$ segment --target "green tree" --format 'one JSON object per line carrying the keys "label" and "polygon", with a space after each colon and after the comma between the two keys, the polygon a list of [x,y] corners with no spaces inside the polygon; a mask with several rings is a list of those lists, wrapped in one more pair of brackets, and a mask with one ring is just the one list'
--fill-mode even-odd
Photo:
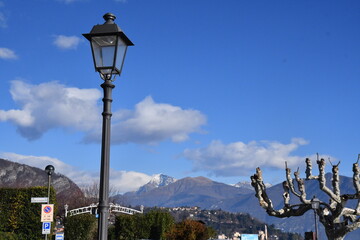
{"label": "green tree", "polygon": [[96,236],[97,230],[97,223],[96,219],[93,215],[89,214],[81,214],[79,215],[72,216],[66,218],[64,228],[65,226],[65,239],[78,240],[94,240],[98,237]]}
{"label": "green tree", "polygon": [[122,240],[149,239],[158,240],[165,239],[165,235],[171,228],[174,223],[174,220],[170,213],[159,210],[153,210],[145,214],[127,215],[123,214],[116,216],[115,223],[115,235],[117,240]]}
{"label": "green tree", "polygon": [[150,225],[150,236],[149,234],[150,239],[158,240],[165,239],[166,234],[172,227],[174,223],[174,219],[169,212],[167,212],[156,209],[147,213],[145,217]]}
{"label": "green tree", "polygon": [[134,216],[136,223],[136,230],[138,239],[150,239],[150,234],[152,222],[150,220],[146,215],[141,214],[137,214]]}
{"label": "green tree", "polygon": [[108,232],[108,240],[114,240],[116,239],[115,232],[115,226],[113,225],[109,225]]}
{"label": "green tree", "polygon": [[135,240],[137,237],[137,220],[139,220],[140,219],[135,219],[135,216],[122,214],[117,216],[116,215],[115,226],[115,235],[117,240]]}

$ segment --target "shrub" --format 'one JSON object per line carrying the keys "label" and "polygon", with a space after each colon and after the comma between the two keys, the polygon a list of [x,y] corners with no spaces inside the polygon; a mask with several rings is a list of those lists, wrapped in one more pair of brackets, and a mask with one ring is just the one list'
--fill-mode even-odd
{"label": "shrub", "polygon": [[4,232],[0,232],[0,239],[5,240],[19,240],[18,236],[14,233]]}
{"label": "shrub", "polygon": [[[19,240],[25,239],[26,240],[37,240],[43,238],[42,232],[41,213],[41,204],[37,203],[31,203],[31,197],[42,197],[47,196],[47,187],[33,187],[29,188],[1,188],[0,191],[0,230],[1,232],[14,233]],[[54,188],[51,188],[51,197],[50,202],[55,204],[55,213],[56,211],[56,200]]]}
{"label": "shrub", "polygon": [[96,236],[97,230],[97,222],[95,216],[94,216],[90,214],[80,214],[82,215],[77,215],[68,217],[65,219],[65,223],[64,227],[65,231],[65,235],[64,238],[66,239],[77,240],[94,240],[98,237]]}

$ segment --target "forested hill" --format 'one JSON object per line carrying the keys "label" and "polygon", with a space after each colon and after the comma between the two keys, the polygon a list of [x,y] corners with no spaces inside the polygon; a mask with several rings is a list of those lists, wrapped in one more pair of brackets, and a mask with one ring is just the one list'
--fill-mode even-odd
{"label": "forested hill", "polygon": [[[162,208],[169,211],[175,219],[176,223],[185,219],[189,219],[198,220],[204,222],[208,226],[212,227],[220,234],[224,234],[229,237],[232,237],[235,232],[244,233],[252,233],[256,234],[260,231],[264,231],[266,223],[260,221],[252,217],[248,214],[244,213],[232,213],[220,210],[203,210],[198,207],[178,207],[174,208]],[[284,232],[280,230],[275,228],[274,225],[267,225],[268,235],[277,235],[281,239],[301,240],[303,238],[300,234]],[[148,210],[152,208],[148,208]]]}

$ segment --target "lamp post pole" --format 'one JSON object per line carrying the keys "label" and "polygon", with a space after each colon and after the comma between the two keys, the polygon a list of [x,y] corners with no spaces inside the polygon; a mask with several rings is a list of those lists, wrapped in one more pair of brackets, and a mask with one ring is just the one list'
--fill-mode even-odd
{"label": "lamp post pole", "polygon": [[311,200],[311,206],[314,211],[315,228],[315,240],[318,240],[318,228],[317,219],[317,215],[316,211],[319,209],[320,205],[320,200],[314,196]]}
{"label": "lamp post pole", "polygon": [[[50,202],[50,194],[51,180],[51,176],[52,174],[55,170],[54,166],[50,165],[47,165],[45,169],[46,173],[47,171],[48,177],[48,188],[47,203],[48,205]],[[49,235],[45,234],[45,240],[47,240],[47,236]]]}
{"label": "lamp post pole", "polygon": [[110,80],[106,80],[101,86],[104,92],[103,105],[103,110],[102,117],[103,115],[102,132],[102,137],[101,160],[100,180],[99,199],[99,203],[98,207],[99,213],[99,224],[98,239],[107,239],[107,235],[109,210],[109,175],[110,153],[110,143],[111,121],[112,112],[111,114],[112,90],[115,86]]}
{"label": "lamp post pole", "polygon": [[99,198],[98,211],[99,215],[98,226],[98,240],[108,240],[108,234],[109,202],[109,179],[110,157],[110,150],[111,116],[112,90],[115,86],[113,82],[116,76],[120,75],[128,46],[134,45],[117,24],[113,23],[116,17],[113,13],[108,13],[103,16],[106,22],[101,25],[95,25],[90,32],[82,35],[90,41],[95,69],[104,81],[101,85],[104,91],[103,106],[103,112],[101,156],[100,180],[99,193]]}
{"label": "lamp post pole", "polygon": [[314,213],[315,225],[315,239],[318,240],[318,233],[317,218],[316,209],[314,209]]}

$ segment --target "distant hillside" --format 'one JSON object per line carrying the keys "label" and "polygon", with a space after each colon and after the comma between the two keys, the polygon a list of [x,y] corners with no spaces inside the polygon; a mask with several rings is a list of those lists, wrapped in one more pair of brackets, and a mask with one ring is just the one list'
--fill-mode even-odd
{"label": "distant hillside", "polygon": [[[208,226],[210,226],[216,230],[220,234],[224,234],[229,237],[232,237],[235,232],[238,232],[252,234],[256,234],[260,231],[265,231],[265,223],[260,221],[245,213],[230,213],[225,211],[219,210],[203,210],[198,207],[178,207],[174,208],[165,208],[164,210],[171,213],[177,223],[185,219],[191,219],[204,222]],[[279,230],[272,226],[267,226],[268,235],[276,235],[280,239],[284,239],[299,240],[304,238],[299,235],[291,233],[287,233]],[[145,211],[149,211],[149,209],[145,209]]]}
{"label": "distant hillside", "polygon": [[215,209],[220,208],[221,202],[229,198],[233,198],[237,196],[247,194],[254,191],[247,188],[241,188],[232,186],[222,183],[216,182],[204,177],[194,177],[196,178],[187,177],[165,186],[161,187],[155,188],[147,192],[127,193],[117,198],[121,203],[121,201],[126,204],[137,205],[143,205],[151,207],[154,206],[170,207],[183,206],[200,206],[206,209]]}
{"label": "distant hillside", "polygon": [[[156,188],[144,193],[127,193],[116,198],[123,204],[136,205],[143,205],[149,207],[157,206],[164,207],[198,206],[204,209],[220,209],[231,212],[238,213],[247,213],[256,218],[269,224],[273,224],[278,228],[288,232],[297,232],[302,234],[307,231],[314,231],[314,216],[311,210],[304,215],[299,217],[294,217],[282,219],[268,216],[265,210],[260,207],[257,199],[253,190],[249,188],[248,184],[238,184],[237,187],[213,181],[203,177],[189,178],[182,179],[163,187]],[[275,208],[282,208],[283,204],[283,197],[282,199],[283,189],[282,184],[278,184],[268,188],[268,194],[272,200]],[[306,181],[306,189],[308,198],[315,196],[326,202],[328,198],[319,188],[319,184],[316,180]],[[340,178],[340,188],[343,193],[353,193],[355,192],[351,178],[342,176]],[[348,235],[351,239],[360,239],[360,229]],[[331,174],[326,174],[327,183],[331,185]],[[296,197],[291,195],[292,203],[298,202]],[[356,201],[350,201],[349,206],[354,205]],[[325,236],[324,232],[321,236]]]}
{"label": "distant hillside", "polygon": [[[44,170],[26,165],[17,163],[2,159],[0,159],[0,187],[18,188],[22,188],[38,186],[48,186],[48,175]],[[72,181],[68,178],[62,175],[55,172],[52,176],[52,184],[57,194],[57,199],[60,210],[65,203],[72,203],[75,199],[83,198],[83,194],[80,188]]]}

